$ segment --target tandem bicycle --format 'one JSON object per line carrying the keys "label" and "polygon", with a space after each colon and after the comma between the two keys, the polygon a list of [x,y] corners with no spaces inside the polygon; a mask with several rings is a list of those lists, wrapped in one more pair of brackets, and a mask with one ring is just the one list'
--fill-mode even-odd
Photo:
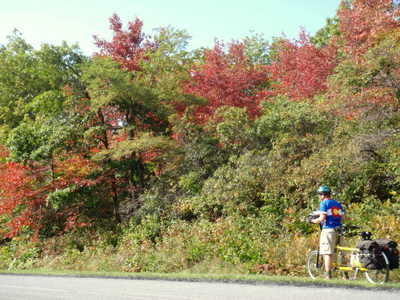
{"label": "tandem bicycle", "polygon": [[[335,251],[332,273],[333,278],[348,280],[356,280],[360,274],[363,274],[370,283],[378,284],[382,284],[388,281],[390,268],[389,267],[389,260],[385,253],[381,251],[374,254],[374,259],[379,262],[379,267],[374,269],[366,268],[363,263],[366,256],[371,254],[365,253],[355,246],[353,247],[342,246],[343,236],[355,236],[354,230],[360,227],[356,227],[342,226],[338,231],[338,242]],[[319,250],[313,250],[308,253],[306,266],[309,276],[314,279],[320,279],[324,278],[324,264],[322,255],[319,252]],[[368,239],[372,233],[366,232],[361,232],[360,235],[364,239],[366,235]]]}

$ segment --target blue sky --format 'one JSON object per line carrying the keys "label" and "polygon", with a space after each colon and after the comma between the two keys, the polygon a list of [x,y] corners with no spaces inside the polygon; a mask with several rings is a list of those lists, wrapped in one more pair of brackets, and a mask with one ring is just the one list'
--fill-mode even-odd
{"label": "blue sky", "polygon": [[185,29],[192,37],[189,48],[211,47],[216,39],[228,42],[234,39],[240,39],[254,32],[262,34],[270,41],[272,37],[281,36],[283,32],[287,37],[296,38],[301,26],[305,28],[307,32],[313,34],[325,24],[326,18],[334,16],[340,0],[209,0],[199,0],[195,1],[183,0],[97,0],[2,0],[0,15],[0,44],[6,43],[6,38],[15,28],[22,32],[24,38],[36,48],[42,43],[49,43],[58,45],[64,40],[70,44],[77,43],[85,53],[89,55],[96,51],[93,41],[93,35],[97,35],[102,38],[110,39],[111,35],[108,19],[113,13],[117,13],[121,18],[124,24],[138,17],[144,22],[144,31],[148,34],[152,34],[152,29],[169,25],[178,29]]}

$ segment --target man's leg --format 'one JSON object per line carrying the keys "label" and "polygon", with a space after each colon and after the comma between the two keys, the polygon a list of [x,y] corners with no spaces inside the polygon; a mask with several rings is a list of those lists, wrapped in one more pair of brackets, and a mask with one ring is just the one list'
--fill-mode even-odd
{"label": "man's leg", "polygon": [[328,255],[324,255],[324,260],[325,272],[327,272],[331,271],[332,267],[333,257],[333,255],[329,254],[330,255],[326,254]]}
{"label": "man's leg", "polygon": [[332,229],[323,229],[321,233],[320,240],[320,253],[322,254],[324,262],[325,276],[326,280],[331,278],[331,271],[333,263],[336,241],[336,232]]}
{"label": "man's leg", "polygon": [[325,274],[325,279],[330,279],[332,278],[331,271],[332,269],[333,255],[329,254],[325,254],[327,255],[323,255],[324,262]]}

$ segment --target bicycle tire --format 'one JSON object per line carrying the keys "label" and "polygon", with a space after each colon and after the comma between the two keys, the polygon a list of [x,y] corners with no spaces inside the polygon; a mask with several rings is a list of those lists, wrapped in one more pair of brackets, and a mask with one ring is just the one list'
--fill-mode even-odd
{"label": "bicycle tire", "polygon": [[306,268],[307,266],[307,271],[309,275],[312,279],[318,279],[323,278],[324,274],[324,267],[323,258],[321,254],[320,255],[318,250],[313,250],[308,254],[307,259]]}
{"label": "bicycle tire", "polygon": [[373,270],[369,270],[365,271],[365,275],[367,280],[371,283],[376,284],[382,284],[388,281],[389,277],[389,270],[390,272],[389,265],[389,261],[385,253],[384,254],[383,252],[378,255],[382,255],[382,259],[383,267],[382,269]]}

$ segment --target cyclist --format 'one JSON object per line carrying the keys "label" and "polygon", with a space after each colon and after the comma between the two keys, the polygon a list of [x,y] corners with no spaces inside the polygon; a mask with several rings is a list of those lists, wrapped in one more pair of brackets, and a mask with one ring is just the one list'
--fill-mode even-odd
{"label": "cyclist", "polygon": [[331,189],[327,186],[324,185],[319,187],[317,191],[319,195],[320,201],[319,217],[311,221],[314,223],[320,224],[321,228],[320,243],[320,253],[323,257],[325,270],[325,278],[330,280],[331,276],[331,271],[333,263],[333,258],[338,238],[337,234],[336,229],[341,227],[344,214],[344,210],[341,204],[337,201],[331,198]]}

